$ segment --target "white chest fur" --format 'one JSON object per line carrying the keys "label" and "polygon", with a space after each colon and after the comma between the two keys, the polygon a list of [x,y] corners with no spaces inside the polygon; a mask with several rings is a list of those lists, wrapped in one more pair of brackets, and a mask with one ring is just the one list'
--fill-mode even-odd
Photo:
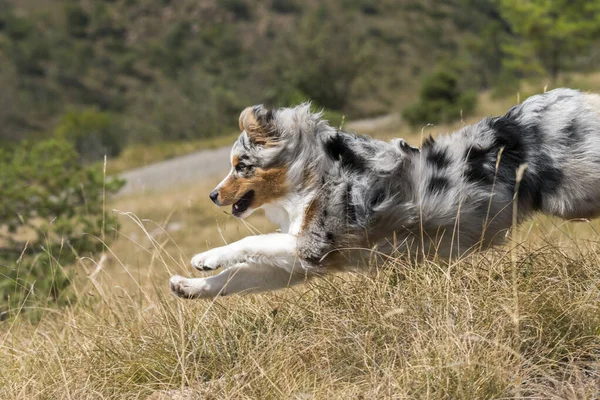
{"label": "white chest fur", "polygon": [[310,201],[304,196],[295,195],[276,203],[263,206],[266,215],[270,221],[278,225],[282,232],[296,235],[300,232],[306,207],[310,204]]}

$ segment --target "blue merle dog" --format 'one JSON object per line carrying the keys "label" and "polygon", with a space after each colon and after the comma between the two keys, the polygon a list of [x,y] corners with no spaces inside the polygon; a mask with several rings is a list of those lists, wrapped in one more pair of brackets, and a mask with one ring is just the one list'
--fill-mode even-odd
{"label": "blue merle dog", "polygon": [[237,242],[196,255],[191,262],[199,271],[224,269],[221,274],[195,280],[173,275],[170,282],[173,293],[186,298],[208,298],[242,292],[254,292],[282,288],[331,271],[356,267],[368,261],[369,249],[375,248],[377,254],[403,253],[411,257],[455,257],[501,243],[512,225],[538,212],[570,219],[595,217],[600,211],[600,96],[567,89],[557,89],[528,99],[502,116],[486,119],[446,136],[425,140],[420,150],[401,139],[384,142],[333,128],[306,104],[297,107],[268,110],[260,106],[248,107],[240,116],[240,134],[231,151],[231,171],[210,195],[216,205],[231,205],[233,216],[244,218],[261,207],[268,217],[281,226],[281,232],[247,237]]}

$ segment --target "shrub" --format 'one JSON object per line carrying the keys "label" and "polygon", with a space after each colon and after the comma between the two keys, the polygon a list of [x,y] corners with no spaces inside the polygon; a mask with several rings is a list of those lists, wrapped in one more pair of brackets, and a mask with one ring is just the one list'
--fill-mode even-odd
{"label": "shrub", "polygon": [[323,116],[322,118],[328,121],[329,125],[335,128],[337,128],[341,126],[343,127],[343,122],[347,122],[343,113],[337,111],[325,109],[323,111]]}
{"label": "shrub", "polygon": [[222,7],[233,14],[236,19],[241,20],[246,20],[250,19],[251,14],[250,9],[247,3],[243,0],[223,0],[218,3]]}
{"label": "shrub", "polygon": [[433,124],[451,122],[461,118],[461,110],[464,115],[470,114],[475,108],[476,104],[476,93],[469,91],[464,91],[460,88],[458,80],[457,73],[451,69],[439,69],[424,79],[419,101],[415,104],[406,108],[403,113],[403,117],[413,126],[423,125],[429,123]]}
{"label": "shrub", "polygon": [[60,139],[65,139],[73,143],[77,151],[83,160],[90,162],[102,160],[105,155],[112,157],[116,156],[120,153],[123,143],[123,133],[118,124],[113,121],[110,114],[91,109],[80,111],[69,111],[64,114],[55,130],[56,135]]}
{"label": "shrub", "polygon": [[278,13],[287,14],[297,13],[302,10],[298,3],[294,0],[272,0],[272,9]]}
{"label": "shrub", "polygon": [[90,18],[86,12],[79,6],[74,4],[69,4],[65,6],[66,23],[66,27],[68,32],[75,37],[81,38],[86,36],[86,31],[90,22]]}
{"label": "shrub", "polygon": [[72,144],[66,141],[55,139],[33,143],[24,143],[0,150],[0,246],[0,317],[16,307],[55,304],[59,305],[68,303],[73,295],[68,289],[71,276],[64,267],[74,261],[79,256],[90,255],[101,250],[104,244],[96,238],[115,228],[116,220],[109,216],[105,218],[103,208],[103,193],[111,194],[121,187],[123,181],[111,180],[104,182],[100,167],[85,167],[79,162],[79,157]]}

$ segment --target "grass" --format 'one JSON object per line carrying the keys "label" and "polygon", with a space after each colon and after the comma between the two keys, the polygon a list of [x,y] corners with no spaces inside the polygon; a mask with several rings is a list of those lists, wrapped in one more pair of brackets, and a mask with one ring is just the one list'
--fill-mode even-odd
{"label": "grass", "polygon": [[[140,228],[138,233],[151,243],[139,267],[119,276],[117,258],[80,295],[84,299],[75,307],[49,314],[36,326],[23,321],[4,326],[0,350],[2,357],[0,398],[142,398],[158,391],[172,391],[223,398],[496,398],[520,396],[543,398],[596,398],[599,394],[600,315],[599,311],[600,249],[597,242],[573,239],[550,221],[533,222],[536,226],[524,226],[517,243],[445,266],[434,262],[411,266],[396,258],[363,275],[343,274],[275,293],[218,299],[213,302],[176,300],[169,295],[165,279],[173,269],[187,272],[187,249],[177,250],[171,239],[150,239]],[[511,245],[517,253],[517,281],[512,280]],[[113,250],[118,258],[126,250],[120,242]],[[515,289],[518,297],[518,315],[513,308]],[[145,223],[148,232],[155,225]]]}
{"label": "grass", "polygon": [[[194,275],[187,263],[194,252],[234,240],[256,229],[266,232],[273,229],[262,216],[250,217],[248,226],[210,205],[204,195],[214,182],[202,186],[155,195],[150,203],[133,196],[112,201],[113,208],[136,213],[122,216],[121,238],[112,245],[100,269],[92,260],[81,260],[77,288],[80,301],[70,309],[48,311],[40,323],[33,325],[21,319],[0,324],[0,398],[112,398],[170,398],[175,393],[194,398],[366,398],[511,398],[517,396],[541,398],[594,398],[600,395],[600,285],[598,223],[569,223],[541,217],[523,226],[508,245],[447,265],[431,262],[411,266],[398,257],[361,274],[341,274],[275,293],[224,298],[213,301],[183,301],[170,296],[166,280],[171,273]],[[516,281],[513,277],[512,251],[516,252]]]}
{"label": "grass", "polygon": [[[260,214],[242,222],[211,205],[206,195],[219,178],[201,184],[154,194],[134,195],[113,199],[108,207],[121,214],[122,225],[110,249],[94,260],[83,259],[76,265],[78,302],[68,309],[47,309],[39,323],[33,324],[22,318],[0,322],[0,399],[134,399],[209,398],[220,399],[261,398],[330,399],[355,398],[599,398],[600,392],[600,222],[565,222],[540,216],[520,227],[505,246],[447,264],[436,262],[411,264],[397,256],[360,274],[340,274],[274,293],[220,298],[213,301],[184,301],[169,295],[168,278],[171,274],[199,275],[188,266],[192,254],[259,231],[268,232],[274,229]],[[445,126],[432,128],[434,134],[454,128]],[[417,143],[419,134],[412,134],[412,141]]]}

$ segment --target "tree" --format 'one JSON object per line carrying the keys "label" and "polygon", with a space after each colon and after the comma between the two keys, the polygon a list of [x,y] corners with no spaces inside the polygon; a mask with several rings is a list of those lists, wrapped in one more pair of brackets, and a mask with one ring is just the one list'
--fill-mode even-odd
{"label": "tree", "polygon": [[102,160],[105,155],[112,157],[116,156],[120,153],[123,143],[123,132],[119,125],[113,121],[111,117],[108,113],[98,111],[94,109],[89,109],[81,111],[69,111],[64,114],[55,130],[57,137],[68,140],[75,144],[75,148],[79,153],[83,160],[90,162]]}
{"label": "tree", "polygon": [[116,228],[116,219],[103,213],[103,195],[116,192],[123,184],[120,180],[104,180],[100,166],[86,167],[80,163],[78,154],[70,142],[55,139],[45,141],[27,142],[0,149],[0,242],[0,319],[12,310],[21,306],[29,306],[68,303],[73,296],[69,290],[70,280],[69,266],[80,256],[89,256],[103,249],[104,244],[99,238]]}
{"label": "tree", "polygon": [[556,82],[559,73],[568,67],[567,57],[572,57],[584,50],[594,43],[600,32],[600,0],[499,0],[501,14],[519,37],[517,43],[506,44],[506,52],[510,55],[505,67],[522,72],[532,71],[535,67],[528,58],[531,54],[535,55],[536,61]]}
{"label": "tree", "polygon": [[420,100],[415,104],[406,108],[403,113],[403,117],[413,126],[418,126],[430,123],[435,124],[442,122],[451,122],[459,119],[462,115],[466,115],[470,113],[475,109],[477,97],[475,92],[471,91],[465,91],[460,87],[458,79],[458,71],[454,71],[451,66],[444,65],[437,68],[437,70],[425,78],[420,93]]}
{"label": "tree", "polygon": [[[322,4],[306,13],[276,47],[280,53],[275,57],[275,69],[279,77],[273,91],[267,94],[273,104],[292,104],[302,99],[310,99],[320,106],[335,110],[344,110],[350,98],[354,81],[372,65],[376,52],[368,41],[365,33],[352,15],[343,15],[332,7]],[[350,25],[354,29],[347,29]]]}

